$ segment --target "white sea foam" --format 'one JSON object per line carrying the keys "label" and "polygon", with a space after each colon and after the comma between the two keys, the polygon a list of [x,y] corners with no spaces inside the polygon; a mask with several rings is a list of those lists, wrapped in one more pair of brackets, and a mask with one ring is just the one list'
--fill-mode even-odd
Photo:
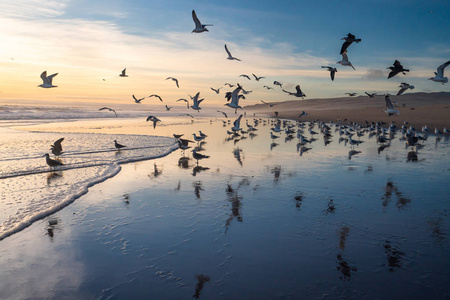
{"label": "white sea foam", "polygon": [[[73,134],[25,132],[2,129],[2,140],[0,144],[0,188],[2,192],[0,199],[0,240],[28,226],[35,221],[55,212],[66,206],[85,193],[89,187],[115,175],[120,171],[120,164],[125,163],[155,158],[163,156],[178,148],[173,138],[136,135],[117,135],[78,133]],[[54,171],[46,164],[44,154],[50,151],[50,145],[60,137],[65,137],[62,146],[64,151],[60,158],[64,165],[56,167]],[[114,139],[127,147],[118,152],[114,146]]]}

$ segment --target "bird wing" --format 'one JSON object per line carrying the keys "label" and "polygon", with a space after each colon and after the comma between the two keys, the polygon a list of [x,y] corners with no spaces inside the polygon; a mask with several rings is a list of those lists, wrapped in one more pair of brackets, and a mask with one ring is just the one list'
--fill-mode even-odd
{"label": "bird wing", "polygon": [[303,94],[301,90],[299,85],[298,85],[295,87],[298,94],[301,95]]}
{"label": "bird wing", "polygon": [[397,96],[401,95],[402,93],[408,89],[408,87],[404,88],[406,87],[402,88],[401,88],[397,94]]}
{"label": "bird wing", "polygon": [[179,84],[177,79],[175,78],[172,79],[175,81],[175,82],[177,86],[177,88],[179,88]]}
{"label": "bird wing", "polygon": [[450,61],[447,62],[441,65],[437,68],[437,73],[438,73],[437,75],[441,77],[444,77],[444,70],[450,63]]}
{"label": "bird wing", "polygon": [[234,124],[233,122],[234,127],[239,128],[240,126],[240,122],[242,117],[242,113],[234,122]]}
{"label": "bird wing", "polygon": [[195,10],[193,10],[192,13],[192,17],[195,24],[196,28],[201,28],[201,26],[202,28],[201,23],[196,15]]}
{"label": "bird wing", "polygon": [[393,62],[394,67],[398,68],[402,68],[402,67],[401,63],[397,60],[395,60],[394,64]]}
{"label": "bird wing", "polygon": [[335,72],[337,72],[333,70],[331,71],[330,72],[330,76],[332,81],[334,81],[335,76]]}
{"label": "bird wing", "polygon": [[342,56],[342,60],[348,62],[348,57],[346,53],[346,52],[345,50],[342,54],[341,52]]}
{"label": "bird wing", "polygon": [[389,96],[387,94],[385,97],[386,106],[390,109],[394,109],[392,102]]}
{"label": "bird wing", "polygon": [[229,50],[228,49],[226,43],[225,45],[225,49],[229,57],[232,58],[232,56]]}
{"label": "bird wing", "polygon": [[47,77],[47,71],[43,71],[45,72],[42,72],[40,76],[43,81],[44,84],[49,84]]}
{"label": "bird wing", "polygon": [[126,73],[126,69],[127,68],[123,69],[121,75],[125,75]]}
{"label": "bird wing", "polygon": [[341,48],[340,54],[343,54],[347,49],[353,41],[347,41],[345,42],[344,42]]}
{"label": "bird wing", "polygon": [[139,102],[139,99],[138,101],[134,95],[132,95],[132,96],[135,101],[135,102]]}
{"label": "bird wing", "polygon": [[393,70],[389,73],[388,78],[388,79],[393,77],[399,73],[399,71]]}

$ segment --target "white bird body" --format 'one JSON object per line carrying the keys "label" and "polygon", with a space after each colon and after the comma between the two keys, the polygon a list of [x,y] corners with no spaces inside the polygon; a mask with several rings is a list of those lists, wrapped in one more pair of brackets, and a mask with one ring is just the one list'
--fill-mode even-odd
{"label": "white bird body", "polygon": [[194,29],[191,33],[196,33],[209,32],[209,30],[205,27],[208,26],[214,26],[211,24],[201,24],[201,23],[196,15],[195,10],[193,10],[192,13],[192,17],[195,24],[195,28]]}
{"label": "white bird body", "polygon": [[437,68],[437,72],[435,72],[435,77],[429,78],[429,80],[431,80],[435,82],[440,82],[443,84],[448,82],[448,78],[446,77],[444,77],[444,70],[450,63],[450,61],[447,61],[447,62],[441,65]]}
{"label": "white bird body", "polygon": [[385,111],[388,115],[389,116],[395,115],[399,115],[400,114],[399,111],[394,109],[392,102],[389,96],[390,95],[386,95],[385,97],[386,107],[387,107]]}
{"label": "white bird body", "polygon": [[52,83],[53,78],[57,75],[59,74],[57,73],[47,76],[47,72],[45,71],[43,72],[42,72],[40,76],[43,81],[43,84],[42,84],[37,87],[47,88],[49,88],[58,87],[54,85]]}
{"label": "white bird body", "polygon": [[348,57],[346,53],[348,52],[346,51],[345,50],[342,54],[342,60],[337,62],[337,63],[342,65],[345,66],[350,66],[355,70],[356,70],[348,59]]}
{"label": "white bird body", "polygon": [[200,92],[198,92],[193,98],[192,96],[193,104],[192,106],[191,104],[191,108],[198,111],[202,108],[198,106],[201,104],[200,103],[205,99],[200,99],[200,100],[198,99],[199,97]]}
{"label": "white bird body", "polygon": [[402,93],[408,89],[412,89],[416,88],[414,86],[404,82],[399,86],[401,88],[397,94],[397,96],[401,95]]}
{"label": "white bird body", "polygon": [[240,107],[239,104],[239,100],[242,95],[238,95],[242,88],[240,86],[234,90],[231,94],[231,101],[230,103],[226,103],[225,106],[227,106],[231,108],[238,109],[238,108],[242,109],[241,105]]}

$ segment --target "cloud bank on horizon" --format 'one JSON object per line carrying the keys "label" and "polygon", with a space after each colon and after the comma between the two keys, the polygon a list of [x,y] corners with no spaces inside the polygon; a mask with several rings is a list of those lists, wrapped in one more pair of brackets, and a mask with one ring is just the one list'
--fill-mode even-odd
{"label": "cloud bank on horizon", "polygon": [[[201,90],[206,104],[220,104],[224,102],[223,94],[215,94],[209,87],[223,87],[225,82],[240,83],[247,90],[253,90],[243,104],[250,105],[261,101],[282,101],[293,99],[277,89],[269,90],[262,88],[276,80],[284,83],[283,87],[289,90],[300,84],[308,98],[340,97],[351,92],[397,91],[400,83],[405,81],[416,86],[415,91],[450,91],[449,86],[430,81],[437,67],[450,59],[450,42],[448,38],[450,13],[450,4],[444,0],[427,3],[420,1],[380,1],[376,0],[348,1],[345,5],[319,1],[312,3],[293,3],[289,1],[278,1],[276,6],[270,1],[252,1],[245,3],[230,1],[189,3],[178,1],[127,2],[123,1],[47,1],[45,7],[35,0],[20,0],[13,3],[0,3],[0,26],[5,29],[0,34],[2,45],[0,49],[0,73],[4,80],[0,84],[0,97],[4,99],[59,100],[65,97],[122,102],[130,102],[132,94],[147,96],[154,93],[164,95],[169,103]],[[339,54],[345,36],[350,32],[363,40],[359,43],[352,43],[347,50],[348,57],[356,70],[337,64],[343,57]],[[39,76],[44,70],[59,74],[55,80],[59,88],[48,91],[36,88],[41,83]],[[388,68],[397,59],[411,72],[387,80]],[[193,8],[203,24],[213,24],[207,33],[191,33],[194,27],[191,14]],[[335,66],[338,70],[334,81],[330,80],[329,73],[320,66]],[[241,61],[229,61],[224,50],[225,43]],[[238,76],[252,73],[266,77],[259,82]],[[169,76],[177,77],[180,83],[180,89],[174,88],[172,83],[165,80]],[[126,79],[117,75],[126,67],[129,75]]]}

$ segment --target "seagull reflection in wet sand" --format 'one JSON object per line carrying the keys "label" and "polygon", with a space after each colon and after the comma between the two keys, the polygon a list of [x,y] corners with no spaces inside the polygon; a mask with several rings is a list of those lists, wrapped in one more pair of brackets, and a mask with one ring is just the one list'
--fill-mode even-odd
{"label": "seagull reflection in wet sand", "polygon": [[349,280],[351,276],[351,272],[356,272],[358,268],[349,266],[349,264],[343,258],[341,254],[337,254],[338,263],[337,270],[343,275],[339,277],[341,278],[339,279],[345,280]]}
{"label": "seagull reflection in wet sand", "polygon": [[294,195],[295,205],[298,211],[299,210],[301,209],[301,205],[303,200],[303,193],[301,192],[297,192],[295,196]]}
{"label": "seagull reflection in wet sand", "polygon": [[233,150],[233,152],[234,156],[240,165],[241,166],[243,166],[243,164],[241,156],[242,149],[241,149],[238,147]]}
{"label": "seagull reflection in wet sand", "polygon": [[391,245],[390,241],[386,241],[384,245],[383,245],[385,249],[385,253],[387,257],[388,262],[387,266],[389,267],[389,271],[391,272],[395,271],[396,268],[401,268],[401,262],[405,253],[401,251],[396,247]]}
{"label": "seagull reflection in wet sand", "polygon": [[382,205],[383,207],[387,207],[391,199],[393,193],[395,193],[397,200],[396,206],[400,209],[404,208],[407,204],[411,203],[411,200],[407,198],[403,197],[402,193],[398,190],[397,186],[395,186],[393,182],[389,181],[388,181],[385,188],[385,193],[383,197],[382,198]]}
{"label": "seagull reflection in wet sand", "polygon": [[157,178],[158,176],[162,174],[162,170],[159,170],[155,162],[154,165],[154,171],[149,175],[148,176],[148,177],[153,178]]}
{"label": "seagull reflection in wet sand", "polygon": [[200,192],[204,190],[203,187],[202,182],[200,181],[195,181],[197,182],[193,182],[192,184],[194,188],[194,191],[196,198],[200,200],[201,198]]}
{"label": "seagull reflection in wet sand", "polygon": [[229,227],[233,219],[235,218],[240,222],[244,221],[243,220],[240,210],[242,197],[237,194],[240,184],[236,190],[234,190],[230,184],[227,184],[226,192],[228,199],[228,200],[231,204],[231,213],[225,224],[226,230],[225,228],[225,233],[227,233]]}
{"label": "seagull reflection in wet sand", "polygon": [[279,178],[281,174],[281,166],[276,166],[271,170],[271,173],[275,174],[274,175],[274,183],[277,183],[279,180]]}
{"label": "seagull reflection in wet sand", "polygon": [[195,292],[196,293],[192,296],[196,299],[199,299],[200,295],[201,292],[204,287],[204,284],[209,281],[210,281],[210,277],[206,275],[197,274],[195,277],[198,281],[196,285]]}
{"label": "seagull reflection in wet sand", "polygon": [[345,226],[341,228],[339,232],[340,239],[339,244],[339,249],[344,250],[345,248],[346,239],[349,233],[350,229],[349,227]]}

